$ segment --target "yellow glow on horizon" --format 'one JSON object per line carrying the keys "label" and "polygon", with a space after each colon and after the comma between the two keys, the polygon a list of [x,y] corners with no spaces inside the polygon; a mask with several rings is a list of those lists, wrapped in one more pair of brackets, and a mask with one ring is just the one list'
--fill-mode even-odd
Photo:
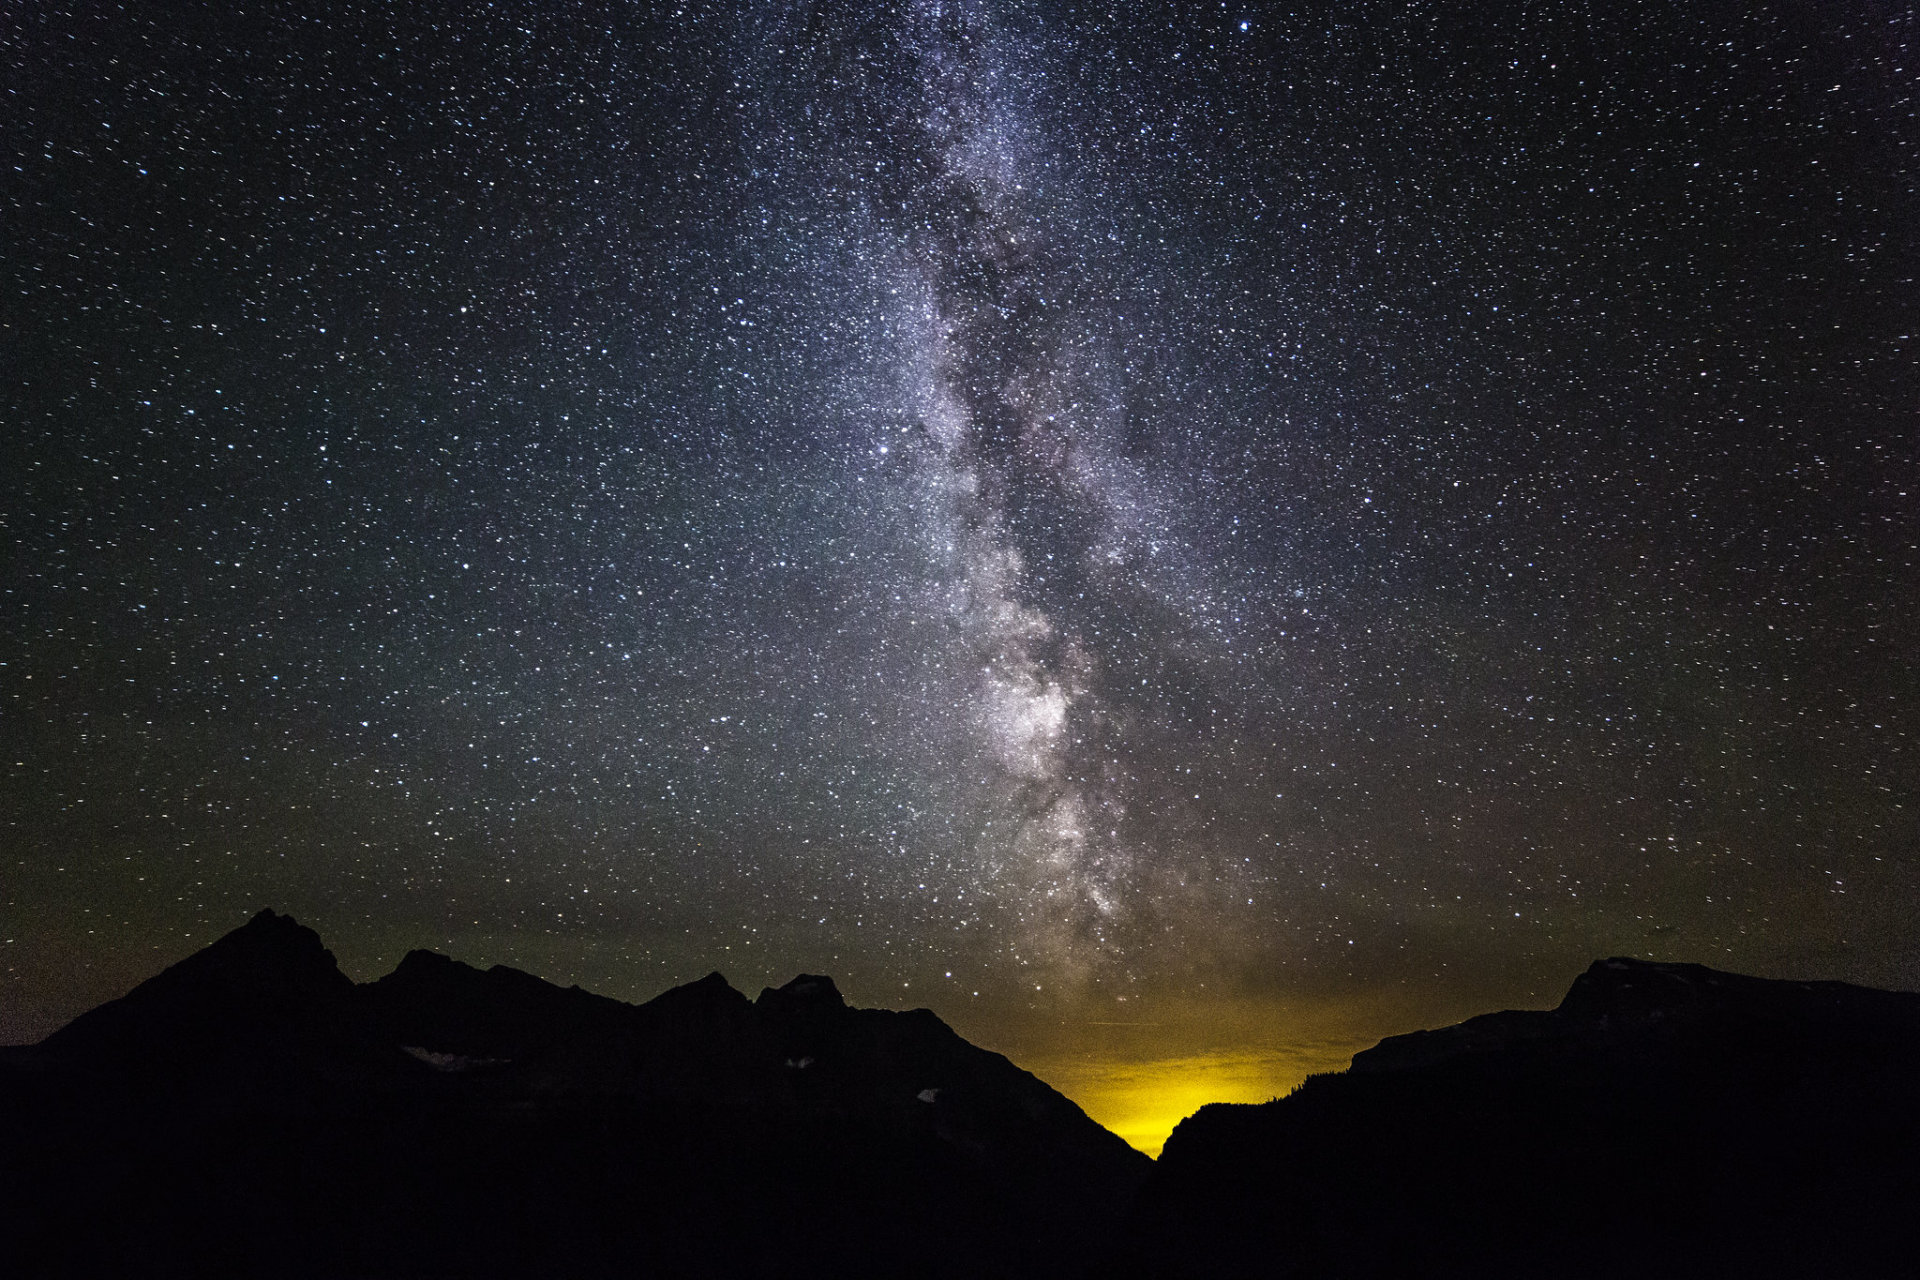
{"label": "yellow glow on horizon", "polygon": [[1035,1064],[1034,1071],[1080,1105],[1088,1115],[1136,1148],[1157,1158],[1175,1125],[1208,1103],[1261,1103],[1287,1094],[1310,1074],[1345,1069],[1355,1046],[1344,1044],[1318,1044],[1280,1051],[1226,1051],[1139,1061],[1100,1062],[1083,1058],[1053,1060]]}

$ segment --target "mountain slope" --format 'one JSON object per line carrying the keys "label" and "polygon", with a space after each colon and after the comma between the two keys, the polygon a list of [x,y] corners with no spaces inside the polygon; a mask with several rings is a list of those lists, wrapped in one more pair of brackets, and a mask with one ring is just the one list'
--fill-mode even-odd
{"label": "mountain slope", "polygon": [[1615,959],[1595,963],[1554,1011],[1495,1013],[1443,1030],[1392,1038],[1356,1056],[1349,1072],[1312,1078],[1291,1097],[1255,1107],[1208,1106],[1176,1129],[1123,1235],[1124,1246],[1106,1270],[1112,1276],[1698,1276],[1911,1275],[1920,1252],[1912,1206],[1920,1189],[1920,996],[1836,985],[1771,982],[1701,968]]}
{"label": "mountain slope", "polygon": [[716,973],[635,1007],[500,967],[484,971],[426,952],[412,952],[391,975],[355,988],[313,932],[266,911],[242,928],[27,1050],[0,1052],[0,1272],[11,1275],[722,1276],[824,1275],[1037,1276],[1076,1270],[1106,1236],[1149,1164],[1060,1095],[1001,1057],[968,1044],[931,1013],[849,1009],[829,979],[806,975],[751,1002]]}
{"label": "mountain slope", "polygon": [[401,1055],[372,1036],[355,1009],[356,991],[315,932],[267,909],[236,930],[143,983],[125,996],[87,1012],[42,1042],[43,1054],[89,1071],[173,1083],[192,1077],[228,1090],[291,1085],[319,1073],[375,1077],[409,1073]]}

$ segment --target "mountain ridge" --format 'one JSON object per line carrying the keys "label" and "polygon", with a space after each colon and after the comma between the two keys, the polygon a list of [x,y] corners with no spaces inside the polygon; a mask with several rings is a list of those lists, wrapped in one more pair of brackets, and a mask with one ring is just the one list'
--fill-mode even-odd
{"label": "mountain ridge", "polygon": [[1613,957],[1590,965],[1555,1009],[1484,1014],[1450,1027],[1389,1038],[1355,1055],[1348,1071],[1312,1076],[1288,1097],[1260,1105],[1207,1105],[1176,1127],[1100,1274],[1114,1278],[1255,1275],[1344,1278],[1404,1276],[1906,1276],[1920,1263],[1920,1228],[1907,1226],[1920,1185],[1920,994],[1746,977],[1703,967]]}
{"label": "mountain ridge", "polygon": [[852,1008],[830,976],[804,973],[749,998],[717,971],[635,1004],[418,949],[373,981],[352,984],[315,931],[271,910],[32,1045],[0,1053],[0,1272],[37,1275],[586,1276],[1091,1276],[1120,1280],[1239,1275],[1335,1280],[1396,1276],[1911,1275],[1920,1229],[1906,1226],[1920,1181],[1920,995],[1825,982],[1787,982],[1619,957],[1594,961],[1552,1009],[1496,1012],[1384,1040],[1280,1100],[1256,1106],[1209,1104],[1179,1125],[1156,1166],[1009,1059],[969,1044],[931,1011]]}
{"label": "mountain ridge", "polygon": [[967,1042],[931,1012],[850,1008],[828,976],[804,974],[751,1000],[716,972],[633,1005],[498,965],[484,970],[420,949],[375,981],[350,983],[314,931],[270,910],[30,1047],[0,1054],[0,1128],[18,1156],[0,1178],[0,1237],[13,1241],[17,1274],[115,1273],[136,1257],[144,1274],[251,1273],[249,1258],[302,1258],[313,1275],[618,1275],[643,1265],[661,1275],[845,1274],[1053,1275],[1093,1249],[1151,1163],[1029,1072]]}

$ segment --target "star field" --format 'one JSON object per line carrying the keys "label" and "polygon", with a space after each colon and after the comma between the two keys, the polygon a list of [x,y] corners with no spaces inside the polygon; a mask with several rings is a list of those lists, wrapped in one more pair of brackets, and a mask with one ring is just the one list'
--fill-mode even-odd
{"label": "star field", "polygon": [[1898,5],[1076,4],[318,4],[33,5],[4,16],[5,353],[3,1034],[30,1040],[272,903],[315,925],[361,978],[420,944],[635,998],[719,966],[741,985],[827,970],[861,1003],[929,1004],[974,1038],[1078,1063],[1347,1041],[1554,994],[1593,956],[1621,953],[1905,987],[1920,983],[1915,846],[1917,255],[1915,15]]}

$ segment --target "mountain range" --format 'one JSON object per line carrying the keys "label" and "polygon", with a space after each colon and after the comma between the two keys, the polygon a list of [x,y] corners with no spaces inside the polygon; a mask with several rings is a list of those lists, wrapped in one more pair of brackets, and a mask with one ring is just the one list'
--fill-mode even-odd
{"label": "mountain range", "polygon": [[1920,995],[1744,977],[1702,967],[1614,958],[1593,963],[1554,1010],[1490,1013],[1453,1027],[1391,1038],[1356,1055],[1348,1072],[1311,1077],[1288,1098],[1253,1106],[1209,1105],[1177,1127],[1127,1221],[1109,1277],[1775,1277],[1920,1276]]}
{"label": "mountain range", "polygon": [[750,1000],[715,973],[638,1006],[417,950],[380,980],[354,985],[311,929],[270,911],[31,1047],[0,1049],[0,1274],[15,1276],[591,1277],[595,1276],[1208,1277],[1915,1275],[1920,1263],[1920,995],[1756,978],[1618,958],[1594,963],[1553,1011],[1491,1013],[1451,1028],[1391,1038],[1274,1103],[1204,1108],[1177,1128],[1156,1166],[1008,1059],[969,1044],[928,1011],[850,1009],[829,977],[806,974]]}
{"label": "mountain range", "polygon": [[556,1276],[651,1275],[1027,1276],[1074,1270],[1103,1243],[1151,1164],[1054,1090],[1000,1056],[968,1044],[930,1012],[849,1009],[830,978],[804,975],[751,1001],[716,973],[636,1007],[499,966],[484,971],[420,950],[382,979],[356,987],[310,928],[270,911],[30,1048],[0,1056],[0,1133],[10,1154],[0,1179],[6,1275]]}

